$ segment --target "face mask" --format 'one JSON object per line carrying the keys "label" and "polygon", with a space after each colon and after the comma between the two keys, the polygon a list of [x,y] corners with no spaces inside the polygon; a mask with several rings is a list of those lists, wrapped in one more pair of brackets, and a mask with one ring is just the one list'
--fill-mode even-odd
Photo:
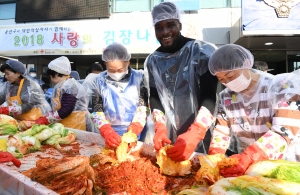
{"label": "face mask", "polygon": [[30,73],[31,78],[32,77],[36,77],[36,74],[34,73]]}
{"label": "face mask", "polygon": [[[243,73],[240,76],[233,80],[225,84],[226,83],[221,83],[224,85],[232,91],[236,92],[240,92],[244,90],[249,86],[252,79],[252,78],[249,79],[249,80],[245,77]],[[249,72],[250,76],[251,77],[251,75]]]}
{"label": "face mask", "polygon": [[107,73],[113,80],[118,81],[122,79],[127,73],[128,75],[128,69],[127,71],[120,73],[113,73],[107,72]]}

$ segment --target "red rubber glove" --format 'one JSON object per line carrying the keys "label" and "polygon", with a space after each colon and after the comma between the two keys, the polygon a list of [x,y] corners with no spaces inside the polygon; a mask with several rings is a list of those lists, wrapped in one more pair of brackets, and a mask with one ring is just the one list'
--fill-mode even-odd
{"label": "red rubber glove", "polygon": [[155,135],[153,140],[154,142],[154,147],[156,150],[157,151],[161,149],[165,144],[170,144],[171,142],[172,141],[168,138],[167,133],[167,129],[165,125],[161,122],[156,122],[155,125]]}
{"label": "red rubber glove", "polygon": [[101,135],[105,140],[105,145],[110,148],[115,148],[119,146],[121,142],[121,138],[114,130],[111,126],[110,124],[105,124],[107,125],[103,125],[99,130]]}
{"label": "red rubber glove", "polygon": [[47,118],[45,117],[47,116],[43,116],[41,117],[36,120],[35,119],[35,124],[42,124],[46,125],[50,124]]}
{"label": "red rubber glove", "polygon": [[246,149],[243,153],[230,156],[230,158],[237,158],[239,162],[237,165],[220,169],[220,174],[225,177],[236,177],[244,174],[247,169],[252,163],[260,161],[269,159],[265,152],[254,143]]}
{"label": "red rubber glove", "polygon": [[[142,131],[144,127],[138,122],[133,122],[128,126],[127,131],[131,130],[131,132],[136,134],[138,136]],[[129,143],[129,148],[134,147],[136,146],[136,142],[132,143]]]}
{"label": "red rubber glove", "polygon": [[9,114],[9,107],[0,107],[0,114],[10,115]]}
{"label": "red rubber glove", "polygon": [[127,131],[129,131],[130,130],[137,135],[138,135],[142,132],[143,128],[143,126],[138,122],[133,122],[128,126]]}
{"label": "red rubber glove", "polygon": [[208,153],[209,155],[220,154],[224,154],[227,152],[223,149],[219,148],[214,148],[210,147]]}
{"label": "red rubber glove", "polygon": [[14,157],[11,153],[7,152],[0,152],[0,163],[7,162],[11,162],[9,161],[13,162],[14,165],[19,168],[21,165],[21,161]]}
{"label": "red rubber glove", "polygon": [[186,160],[191,156],[199,142],[203,139],[206,133],[206,128],[196,122],[195,122],[189,127],[188,131],[178,136],[178,137],[172,148],[168,149],[166,152],[168,157],[172,160],[178,162]]}

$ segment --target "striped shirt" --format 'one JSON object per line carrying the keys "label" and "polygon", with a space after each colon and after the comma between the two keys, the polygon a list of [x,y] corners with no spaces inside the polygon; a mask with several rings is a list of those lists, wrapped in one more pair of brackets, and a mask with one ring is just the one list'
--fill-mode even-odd
{"label": "striped shirt", "polygon": [[[266,133],[271,130],[281,134],[281,127],[287,127],[293,135],[297,135],[300,125],[300,112],[296,106],[292,107],[291,98],[296,94],[300,94],[300,88],[295,87],[294,77],[287,77],[292,74],[286,74],[275,76],[265,73],[258,73],[261,74],[260,79],[255,87],[254,92],[247,101],[245,95],[231,91],[227,88],[220,93],[218,111],[216,123],[210,147],[221,148],[225,151],[229,147],[230,137],[233,133],[237,139],[238,145],[238,153],[242,152],[249,146],[255,142]],[[285,139],[288,143],[292,140],[287,135]],[[291,122],[288,125],[283,123],[287,120]],[[290,112],[296,113],[295,116],[291,116]]]}

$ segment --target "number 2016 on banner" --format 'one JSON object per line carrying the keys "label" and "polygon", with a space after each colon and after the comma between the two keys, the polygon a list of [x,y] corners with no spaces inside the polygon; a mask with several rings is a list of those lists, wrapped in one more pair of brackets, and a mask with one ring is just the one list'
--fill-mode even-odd
{"label": "number 2016 on banner", "polygon": [[[26,46],[30,43],[32,44],[30,45],[35,45],[35,37],[34,35],[28,36],[24,35],[22,38],[19,36],[15,36],[14,39],[14,46],[16,47],[21,46],[22,43],[24,45],[22,46]],[[40,34],[36,36],[36,43],[39,45],[43,45],[44,41],[43,38],[44,37]]]}

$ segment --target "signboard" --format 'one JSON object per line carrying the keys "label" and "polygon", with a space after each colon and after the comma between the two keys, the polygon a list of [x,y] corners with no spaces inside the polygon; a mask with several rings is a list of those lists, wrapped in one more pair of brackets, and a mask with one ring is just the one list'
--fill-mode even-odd
{"label": "signboard", "polygon": [[89,21],[69,23],[68,22],[36,24],[25,25],[7,26],[0,29],[0,55],[9,56],[43,55],[95,55],[102,54],[103,49],[108,45],[114,42],[119,42],[125,45],[131,53],[152,53],[159,45],[159,44],[155,37],[154,28],[150,28],[150,24],[143,21],[128,21],[101,20],[97,21]]}
{"label": "signboard", "polygon": [[184,11],[195,10],[200,10],[200,0],[164,0],[164,2],[172,2],[176,4],[179,8],[179,9]]}
{"label": "signboard", "polygon": [[276,1],[268,0],[256,0],[258,1],[250,0],[242,0],[242,28],[243,34],[276,34],[280,35],[285,34],[300,34],[300,0],[289,1],[281,0]]}

